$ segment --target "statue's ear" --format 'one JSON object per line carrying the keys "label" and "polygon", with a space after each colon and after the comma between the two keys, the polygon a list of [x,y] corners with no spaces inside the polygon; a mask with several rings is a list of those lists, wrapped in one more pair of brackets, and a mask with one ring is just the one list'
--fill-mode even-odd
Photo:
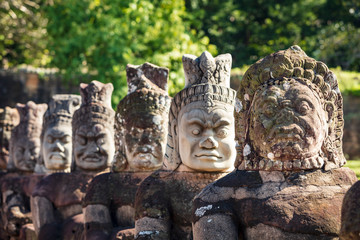
{"label": "statue's ear", "polygon": [[172,144],[175,149],[176,153],[179,154],[179,149],[178,132],[178,128],[177,119],[173,119],[170,125],[171,126],[170,128],[172,129],[170,129],[172,137]]}
{"label": "statue's ear", "polygon": [[325,107],[324,109],[326,110],[327,118],[327,123],[331,123],[331,121],[335,116],[335,104],[334,106],[333,102],[327,101],[325,103]]}

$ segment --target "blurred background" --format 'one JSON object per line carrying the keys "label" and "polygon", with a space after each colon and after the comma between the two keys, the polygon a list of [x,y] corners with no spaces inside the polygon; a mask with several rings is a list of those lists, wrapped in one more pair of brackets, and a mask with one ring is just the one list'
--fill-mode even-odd
{"label": "blurred background", "polygon": [[113,83],[115,89],[112,100],[114,108],[127,92],[125,72],[126,64],[139,64],[149,62],[170,68],[169,94],[173,95],[183,88],[184,82],[181,59],[183,54],[187,53],[199,56],[205,49],[213,54],[231,53],[233,58],[232,85],[235,90],[247,67],[261,58],[271,53],[297,44],[310,56],[327,64],[337,75],[344,98],[345,127],[344,140],[344,151],[348,159],[360,159],[360,69],[360,0],[185,0],[1,0],[0,4],[0,107],[15,106],[16,102],[24,102],[31,100],[38,102],[48,102],[50,96],[56,93],[78,93],[79,83],[94,80]]}

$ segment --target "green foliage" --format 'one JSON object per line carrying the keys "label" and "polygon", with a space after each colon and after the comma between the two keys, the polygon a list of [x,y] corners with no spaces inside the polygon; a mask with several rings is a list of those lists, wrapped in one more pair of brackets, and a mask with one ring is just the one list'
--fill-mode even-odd
{"label": "green foliage", "polygon": [[125,65],[129,63],[138,65],[147,62],[170,68],[170,80],[169,87],[171,95],[183,88],[184,80],[181,59],[184,52],[197,55],[207,48],[216,54],[216,48],[210,45],[207,36],[198,39],[189,33],[189,29],[182,19],[185,12],[183,1],[171,0],[85,0],[81,1],[65,0],[57,0],[45,8],[44,12],[49,20],[47,27],[50,38],[49,47],[52,57],[52,66],[62,69],[68,79],[81,74],[87,76],[87,80],[94,79],[104,82],[112,82],[115,88],[113,102],[115,106],[126,93]]}
{"label": "green foliage", "polygon": [[360,71],[360,28],[356,28],[350,24],[345,24],[341,22],[337,22],[320,30],[319,34],[316,36],[318,44],[318,48],[313,54],[317,59],[321,60],[329,65],[329,66],[334,67],[339,66],[343,69],[351,70],[356,71]]}
{"label": "green foliage", "polygon": [[[343,95],[345,95],[360,96],[360,72],[356,72],[346,71],[343,70],[339,67],[335,68],[330,68],[330,69],[336,76],[338,80],[339,88]],[[238,90],[239,84],[242,78],[249,66],[245,65],[243,67],[239,68],[233,68],[231,72],[231,87],[236,90]]]}
{"label": "green foliage", "polygon": [[360,160],[348,160],[346,164],[345,166],[344,164],[344,167],[348,167],[353,170],[356,174],[357,177],[360,181]]}
{"label": "green foliage", "polygon": [[0,67],[4,68],[13,67],[20,64],[32,64],[36,66],[45,66],[49,60],[47,55],[48,51],[45,47],[46,43],[46,19],[42,17],[39,11],[42,1],[40,0],[27,1],[21,0],[6,0],[4,1],[0,1]]}
{"label": "green foliage", "polygon": [[[235,68],[247,64],[252,64],[257,60],[273,52],[287,48],[292,45],[297,44],[312,57],[319,56],[324,59],[328,59],[332,62],[336,55],[350,62],[343,65],[339,64],[340,60],[329,65],[333,67],[340,66],[346,69],[360,70],[355,62],[359,63],[358,58],[349,60],[352,55],[356,55],[359,50],[359,34],[351,32],[345,34],[348,30],[337,29],[329,35],[326,30],[343,22],[347,25],[352,26],[354,31],[360,27],[360,3],[356,0],[244,0],[212,0],[186,0],[186,6],[189,13],[187,17],[193,28],[197,29],[199,33],[209,37],[211,43],[215,44],[221,53],[228,52],[233,55]],[[341,52],[340,48],[345,48],[347,45],[349,49],[356,48],[356,52]],[[320,46],[327,50],[319,52]],[[331,42],[336,46],[333,52]],[[337,42],[332,42],[335,35]],[[340,35],[336,36],[338,30]],[[349,44],[350,40],[354,43]]]}
{"label": "green foliage", "polygon": [[343,95],[347,95],[360,96],[360,73],[358,72],[342,71],[340,67],[336,68],[332,68],[331,71],[333,71],[337,77],[339,85],[339,88]]}

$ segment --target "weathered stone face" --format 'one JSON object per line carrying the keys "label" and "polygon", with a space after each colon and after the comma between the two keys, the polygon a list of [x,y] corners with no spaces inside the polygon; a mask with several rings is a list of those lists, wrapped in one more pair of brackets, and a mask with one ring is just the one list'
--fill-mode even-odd
{"label": "weathered stone face", "polygon": [[286,161],[290,160],[301,159],[319,154],[326,135],[328,130],[328,126],[325,112],[322,108],[320,100],[316,93],[307,86],[295,80],[291,81],[285,81],[278,85],[269,85],[264,90],[257,92],[254,98],[250,116],[250,122],[249,135],[254,147],[254,150],[258,152],[261,157],[276,160],[282,160]]}
{"label": "weathered stone face", "polygon": [[0,169],[6,169],[8,161],[9,155],[9,144],[11,136],[11,132],[14,127],[19,123],[19,114],[17,110],[15,108],[5,107],[4,109],[0,109],[0,145],[1,152],[0,153]]}
{"label": "weathered stone face", "polygon": [[112,83],[106,84],[97,81],[93,81],[89,84],[80,84],[80,90],[82,98],[82,104],[79,109],[75,111],[72,123],[73,137],[73,149],[75,164],[78,169],[84,171],[98,171],[103,170],[109,167],[114,155],[114,139],[113,135],[114,129],[114,111],[112,110],[110,101],[113,88]]}
{"label": "weathered stone face", "polygon": [[227,54],[219,55],[214,59],[209,52],[205,52],[199,57],[184,54],[183,59],[186,86],[183,90],[176,94],[172,102],[169,117],[169,129],[168,144],[164,166],[168,170],[173,170],[178,168],[182,164],[196,171],[221,171],[232,168],[235,159],[234,122],[233,112],[235,100],[235,91],[229,88],[231,63],[231,55]]}
{"label": "weathered stone face", "polygon": [[325,64],[307,56],[298,46],[293,46],[288,49],[274,53],[260,60],[251,66],[245,73],[238,89],[235,110],[236,128],[236,139],[239,143],[236,165],[239,170],[264,170],[269,171],[276,170],[280,171],[318,169],[323,168],[327,170],[344,165],[346,161],[343,155],[342,148],[343,119],[342,98],[335,75],[329,70]]}
{"label": "weathered stone face", "polygon": [[168,70],[149,63],[145,63],[139,66],[127,65],[128,94],[119,103],[117,108],[116,123],[115,125],[116,131],[115,137],[116,149],[115,161],[113,167],[114,172],[125,171],[150,171],[158,169],[162,166],[166,146],[166,142],[168,119],[168,113],[170,105],[170,98],[167,92]]}
{"label": "weathered stone face", "polygon": [[176,131],[179,143],[179,152],[183,164],[195,170],[218,171],[225,170],[233,167],[235,159],[234,123],[232,107],[220,106],[209,109],[204,109],[198,102],[194,102],[183,108],[179,114],[177,130]]}
{"label": "weathered stone face", "polygon": [[96,123],[91,126],[85,126],[81,127],[75,131],[74,154],[75,158],[75,162],[78,167],[85,170],[94,170],[106,168],[110,163],[113,157],[114,150],[113,137],[112,133],[108,127],[98,123]]}
{"label": "weathered stone face", "polygon": [[42,148],[43,152],[44,164],[47,169],[56,170],[61,170],[70,169],[71,165],[72,155],[72,132],[71,128],[67,125],[59,125],[49,128],[45,131],[43,139]]}
{"label": "weathered stone face", "polygon": [[[71,124],[74,111],[80,107],[81,100],[80,96],[68,94],[58,94],[53,96],[49,104],[49,108],[44,116],[44,120],[42,136],[42,158],[43,162],[39,162],[36,171],[43,172],[41,171],[50,172],[56,172],[63,171],[70,172],[72,160],[72,129]],[[39,169],[43,163],[45,165],[45,169]]]}
{"label": "weathered stone face", "polygon": [[20,104],[17,105],[17,108],[20,114],[20,121],[19,125],[14,128],[11,135],[10,150],[10,157],[9,164],[8,168],[15,168],[21,171],[30,172],[34,171],[34,168],[40,156],[40,144],[41,146],[40,138],[42,127],[43,120],[43,116],[47,108],[47,104],[36,104],[30,101],[26,105]]}
{"label": "weathered stone face", "polygon": [[158,124],[154,124],[153,128],[143,128],[132,125],[127,126],[125,134],[125,143],[126,155],[129,160],[128,163],[131,169],[153,169],[160,168],[163,161],[163,157],[165,153],[166,141],[166,136],[167,132],[166,129],[167,121],[163,118],[159,116],[153,116],[154,122],[157,122]]}
{"label": "weathered stone face", "polygon": [[13,152],[14,160],[14,164],[17,169],[23,171],[33,171],[37,161],[40,155],[40,138],[35,138],[27,139],[23,138],[25,139],[20,139],[16,141],[16,145],[14,148],[14,154]]}

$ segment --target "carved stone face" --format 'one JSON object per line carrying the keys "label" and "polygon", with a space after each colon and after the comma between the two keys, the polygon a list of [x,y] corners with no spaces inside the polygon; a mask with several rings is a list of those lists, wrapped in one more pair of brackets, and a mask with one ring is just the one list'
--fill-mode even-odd
{"label": "carved stone face", "polygon": [[126,156],[131,169],[137,169],[148,170],[160,168],[163,162],[163,157],[165,152],[166,144],[167,126],[164,119],[158,115],[154,115],[153,118],[153,122],[156,122],[156,125],[153,125],[153,128],[145,128],[137,126],[136,122],[132,125],[127,127],[125,134],[125,142]]}
{"label": "carved stone face", "polygon": [[44,132],[42,147],[44,162],[46,168],[52,170],[62,170],[67,169],[71,167],[72,153],[72,129],[67,125],[57,125],[49,128]]}
{"label": "carved stone face", "polygon": [[24,138],[19,139],[15,142],[14,147],[13,158],[15,167],[20,170],[22,171],[26,171],[31,172],[33,171],[38,158],[39,158],[40,154],[40,138],[32,138],[28,139],[24,137]]}
{"label": "carved stone face", "polygon": [[319,98],[309,87],[298,82],[290,83],[285,81],[283,84],[269,86],[264,90],[257,93],[254,99],[250,119],[249,135],[255,149],[261,157],[277,160],[287,160],[298,159],[316,154],[320,151],[323,142],[328,128],[327,119]]}
{"label": "carved stone face", "polygon": [[176,128],[176,132],[178,136],[178,149],[182,163],[188,167],[200,171],[219,171],[228,169],[232,167],[234,163],[236,154],[235,148],[234,131],[234,120],[232,108],[227,109],[219,107],[212,108],[210,111],[204,109],[203,102],[195,102],[186,106],[180,111],[178,119],[178,124]]}
{"label": "carved stone face", "polygon": [[74,154],[75,158],[75,162],[78,167],[85,170],[90,170],[90,171],[103,169],[109,166],[114,154],[115,149],[114,144],[113,133],[111,133],[109,129],[98,123],[95,123],[91,126],[83,126],[75,131]]}

